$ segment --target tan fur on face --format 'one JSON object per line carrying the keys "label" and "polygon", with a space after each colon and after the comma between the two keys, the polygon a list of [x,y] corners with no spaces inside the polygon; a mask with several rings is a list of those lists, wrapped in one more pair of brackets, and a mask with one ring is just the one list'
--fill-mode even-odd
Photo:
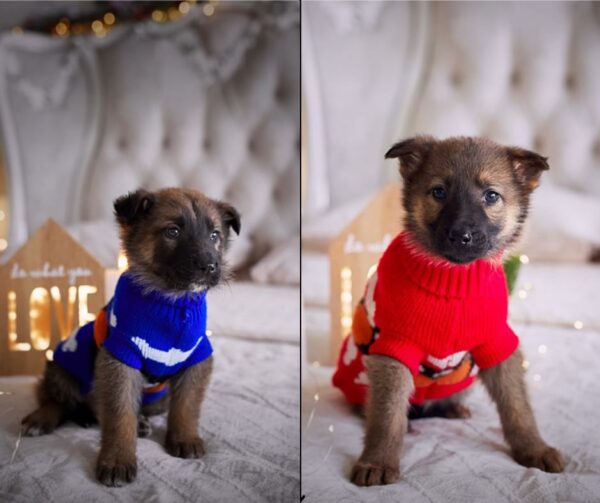
{"label": "tan fur on face", "polygon": [[524,202],[522,193],[516,185],[512,173],[510,163],[502,162],[482,166],[481,171],[477,178],[481,186],[487,187],[501,194],[501,198],[494,206],[484,207],[486,214],[490,221],[500,228],[498,248],[508,252],[508,246],[514,246],[520,233],[520,223],[519,218],[522,213],[522,207]]}
{"label": "tan fur on face", "polygon": [[[538,183],[540,170],[547,169],[547,164],[536,154],[520,149],[511,149],[481,138],[452,138],[442,141],[429,137],[400,142],[401,147],[391,149],[388,157],[399,157],[405,182],[403,193],[403,200],[406,211],[405,225],[417,241],[430,251],[436,252],[430,227],[440,216],[444,206],[430,195],[435,186],[451,187],[456,186],[475,201],[480,201],[480,207],[485,213],[490,223],[499,229],[494,248],[488,251],[487,257],[496,257],[499,251],[505,251],[515,244],[520,235],[528,209],[530,192]],[[483,202],[483,193],[491,188],[502,196],[496,204],[487,206]],[[415,149],[420,149],[418,154],[411,153]]]}
{"label": "tan fur on face", "polygon": [[[153,208],[154,217],[145,224],[142,233],[137,236],[135,241],[130,248],[128,257],[130,266],[136,268],[149,268],[154,258],[154,249],[153,244],[164,228],[171,224],[175,223],[177,219],[185,215],[191,217],[195,216],[193,205],[197,205],[205,215],[209,216],[217,229],[223,234],[223,228],[219,213],[213,201],[200,192],[189,189],[182,189],[168,188],[153,193],[156,199]],[[131,242],[132,227],[121,226],[120,231],[121,242]]]}
{"label": "tan fur on face", "polygon": [[221,277],[223,281],[229,280],[230,272],[223,258],[227,245],[228,228],[224,225],[221,204],[209,198],[197,191],[189,189],[169,188],[146,194],[151,200],[150,216],[140,223],[135,221],[131,224],[125,220],[120,221],[120,236],[128,257],[130,274],[149,291],[157,290],[174,297],[185,295],[187,291],[171,291],[161,275],[157,258],[157,243],[173,251],[177,245],[175,241],[166,239],[163,232],[170,226],[175,225],[183,219],[193,222],[197,221],[199,217],[209,219],[214,229],[218,231],[222,239],[213,245],[220,258]]}

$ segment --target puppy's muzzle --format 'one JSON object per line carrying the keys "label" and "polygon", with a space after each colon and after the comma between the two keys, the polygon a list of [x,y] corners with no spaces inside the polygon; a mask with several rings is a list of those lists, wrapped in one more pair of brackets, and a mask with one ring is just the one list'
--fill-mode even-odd
{"label": "puppy's muzzle", "polygon": [[453,261],[463,263],[470,261],[486,254],[488,250],[488,242],[486,233],[473,226],[463,225],[453,225],[448,232],[445,247],[448,253],[444,254]]}
{"label": "puppy's muzzle", "polygon": [[478,243],[482,245],[482,237],[485,242],[485,236],[480,232],[467,227],[462,227],[460,228],[453,228],[449,231],[448,238],[451,245],[455,247],[472,247]]}
{"label": "puppy's muzzle", "polygon": [[203,283],[208,286],[216,286],[220,280],[221,268],[219,262],[208,262],[197,268],[198,272],[198,279],[200,283]]}

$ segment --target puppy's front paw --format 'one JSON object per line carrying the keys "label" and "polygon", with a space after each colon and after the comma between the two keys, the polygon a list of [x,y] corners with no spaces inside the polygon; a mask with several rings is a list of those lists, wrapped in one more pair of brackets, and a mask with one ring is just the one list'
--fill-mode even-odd
{"label": "puppy's front paw", "polygon": [[530,450],[515,450],[513,453],[514,459],[523,466],[537,468],[543,471],[553,473],[559,473],[563,471],[565,466],[564,458],[558,450],[543,443],[539,448]]}
{"label": "puppy's front paw", "polygon": [[22,432],[24,436],[30,436],[30,437],[48,434],[54,431],[58,424],[56,417],[52,416],[42,409],[38,409],[24,418],[21,423],[22,425]]}
{"label": "puppy's front paw", "polygon": [[166,444],[166,451],[173,456],[183,458],[200,458],[205,452],[203,441],[200,437],[196,437],[188,439],[177,439],[167,435]]}
{"label": "puppy's front paw", "polygon": [[383,463],[372,463],[361,461],[359,460],[354,466],[351,473],[351,482],[358,486],[370,486],[391,484],[397,482],[400,478],[400,473],[398,465],[391,465]]}
{"label": "puppy's front paw", "polygon": [[96,476],[99,482],[107,486],[120,487],[130,483],[136,478],[137,472],[137,463],[135,459],[129,460],[120,459],[116,456],[103,456],[102,453],[99,457],[96,468]]}

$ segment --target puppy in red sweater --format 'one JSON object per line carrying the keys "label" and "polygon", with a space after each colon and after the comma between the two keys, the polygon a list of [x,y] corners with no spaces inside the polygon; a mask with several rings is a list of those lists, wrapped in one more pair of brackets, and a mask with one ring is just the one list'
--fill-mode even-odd
{"label": "puppy in red sweater", "polygon": [[344,342],[333,381],[351,404],[366,406],[366,432],[363,453],[352,469],[351,480],[360,487],[393,483],[400,478],[399,456],[409,416],[423,416],[468,417],[471,413],[459,402],[462,393],[479,377],[497,406],[505,438],[516,462],[550,472],[561,472],[565,466],[561,453],[545,443],[538,430],[528,398],[523,373],[523,358],[518,347],[518,338],[507,323],[508,294],[502,263],[503,254],[517,242],[527,215],[530,195],[539,183],[541,173],[549,168],[545,157],[520,148],[507,147],[479,138],[452,138],[441,141],[424,135],[397,143],[386,153],[386,158],[398,158],[403,181],[404,231],[395,238],[381,258],[377,270],[368,280],[364,297],[356,308],[351,334]]}

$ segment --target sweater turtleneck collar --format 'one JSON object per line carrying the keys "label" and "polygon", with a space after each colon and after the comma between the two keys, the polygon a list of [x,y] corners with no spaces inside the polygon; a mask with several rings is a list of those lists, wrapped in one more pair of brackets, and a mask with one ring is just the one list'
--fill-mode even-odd
{"label": "sweater turtleneck collar", "polygon": [[500,294],[506,296],[506,284],[500,256],[494,259],[479,259],[465,265],[455,264],[431,255],[404,230],[396,239],[396,249],[394,260],[401,264],[402,269],[405,274],[413,283],[422,288],[441,297],[454,298],[481,297],[496,297]]}
{"label": "sweater turtleneck collar", "polygon": [[185,295],[174,297],[167,295],[155,290],[149,291],[136,281],[135,277],[125,272],[120,277],[117,284],[115,295],[119,296],[123,296],[130,299],[132,298],[141,299],[150,305],[163,306],[170,308],[193,309],[199,309],[206,297],[206,290],[201,292],[195,293],[191,292]]}

